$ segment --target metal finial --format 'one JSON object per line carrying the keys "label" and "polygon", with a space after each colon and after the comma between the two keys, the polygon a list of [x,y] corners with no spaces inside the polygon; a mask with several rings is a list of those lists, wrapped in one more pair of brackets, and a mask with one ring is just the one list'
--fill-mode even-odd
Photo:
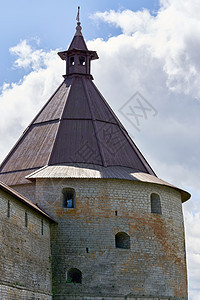
{"label": "metal finial", "polygon": [[76,19],[78,23],[79,22],[80,22],[79,14],[80,10],[80,6],[78,6],[78,10]]}
{"label": "metal finial", "polygon": [[79,15],[80,11],[80,7],[78,5],[78,10],[76,19],[77,21],[76,31],[75,36],[79,36],[82,35],[81,30],[82,28],[80,24],[81,24],[80,21],[80,16]]}

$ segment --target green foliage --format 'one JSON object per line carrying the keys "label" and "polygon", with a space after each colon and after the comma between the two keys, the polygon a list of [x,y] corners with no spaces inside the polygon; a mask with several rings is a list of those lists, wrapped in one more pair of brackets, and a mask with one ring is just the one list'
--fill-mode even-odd
{"label": "green foliage", "polygon": [[72,278],[70,276],[66,281],[66,283],[71,283],[72,282]]}

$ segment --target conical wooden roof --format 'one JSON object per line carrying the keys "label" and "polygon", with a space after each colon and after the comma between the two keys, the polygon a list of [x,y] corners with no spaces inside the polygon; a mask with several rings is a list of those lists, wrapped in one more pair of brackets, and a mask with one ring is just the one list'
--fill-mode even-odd
{"label": "conical wooden roof", "polygon": [[63,82],[31,123],[3,162],[0,168],[0,180],[10,185],[18,184],[26,182],[25,176],[42,167],[48,165],[61,165],[83,163],[104,166],[104,167],[115,166],[127,167],[139,172],[155,175],[152,169],[129,136],[127,132],[97,88],[92,81],[92,76],[88,73],[90,69],[89,66],[91,60],[98,58],[95,51],[89,51],[82,36],[80,24],[78,22],[77,30],[68,50],[63,52],[59,53],[60,57],[65,60],[68,65],[71,57],[75,57],[75,62],[83,52],[86,58],[86,63],[80,67],[75,65],[68,72]]}

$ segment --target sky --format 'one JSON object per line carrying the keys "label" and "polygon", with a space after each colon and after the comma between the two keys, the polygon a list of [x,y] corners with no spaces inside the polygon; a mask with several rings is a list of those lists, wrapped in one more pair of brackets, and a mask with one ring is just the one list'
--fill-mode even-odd
{"label": "sky", "polygon": [[[200,176],[200,140],[199,136],[200,120],[199,116],[200,106],[200,13],[198,0],[174,0],[96,1],[89,0],[69,1],[60,0],[54,1],[1,0],[0,23],[1,58],[0,63],[0,160],[1,162],[26,127],[62,81],[65,68],[64,62],[56,55],[59,50],[66,50],[75,32],[77,5],[81,6],[81,19],[82,31],[89,49],[96,50],[100,58],[92,63],[92,73],[96,84],[158,176],[171,183],[190,192],[193,197],[183,205],[185,224],[189,290],[189,300],[200,300],[200,192],[199,180]],[[135,108],[131,115],[127,110],[130,106]]]}

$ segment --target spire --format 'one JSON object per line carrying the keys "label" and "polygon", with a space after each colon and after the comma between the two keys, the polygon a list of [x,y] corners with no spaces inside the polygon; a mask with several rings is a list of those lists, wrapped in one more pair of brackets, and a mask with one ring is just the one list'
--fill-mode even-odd
{"label": "spire", "polygon": [[80,6],[78,6],[78,10],[76,19],[77,21],[76,31],[75,36],[82,36],[81,28],[82,30],[82,28],[80,24],[81,24],[80,21]]}
{"label": "spire", "polygon": [[79,17],[80,11],[80,6],[78,6],[78,10],[76,19],[78,23],[79,21],[80,23],[80,15]]}
{"label": "spire", "polygon": [[78,10],[76,19],[77,23],[76,30],[74,37],[68,49],[68,51],[74,49],[84,50],[86,51],[88,50],[85,42],[81,31],[82,29],[80,19],[80,6],[78,6]]}

